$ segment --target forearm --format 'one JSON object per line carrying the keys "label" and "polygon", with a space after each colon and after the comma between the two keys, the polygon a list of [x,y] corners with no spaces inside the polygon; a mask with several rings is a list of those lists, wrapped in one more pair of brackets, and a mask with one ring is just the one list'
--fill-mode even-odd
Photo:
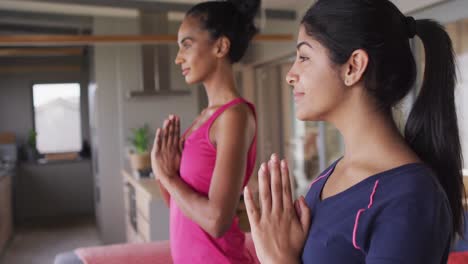
{"label": "forearm", "polygon": [[170,195],[169,193],[165,188],[160,181],[161,180],[156,180],[158,184],[159,189],[162,197],[167,206],[170,207]]}
{"label": "forearm", "polygon": [[223,224],[219,222],[224,218],[221,216],[221,209],[216,209],[210,202],[208,198],[198,193],[191,188],[177,176],[164,181],[163,185],[182,212],[189,218],[199,225],[204,230],[214,237],[221,236]]}
{"label": "forearm", "polygon": [[264,255],[262,259],[262,256],[258,256],[260,257],[259,259],[261,263],[278,264],[282,264],[286,263],[291,264],[302,264],[302,260],[296,256],[291,256],[287,255],[291,252],[285,252],[283,249],[283,252],[279,251],[275,252],[268,252],[272,254],[270,254]]}

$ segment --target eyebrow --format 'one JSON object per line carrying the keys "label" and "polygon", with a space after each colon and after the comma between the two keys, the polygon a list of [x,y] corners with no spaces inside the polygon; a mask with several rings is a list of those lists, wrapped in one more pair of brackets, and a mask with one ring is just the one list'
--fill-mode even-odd
{"label": "eyebrow", "polygon": [[301,46],[305,45],[311,48],[313,47],[307,42],[303,41],[303,42],[298,43],[296,47],[297,50],[299,50]]}
{"label": "eyebrow", "polygon": [[191,40],[191,41],[195,40],[191,37],[184,37],[179,43],[182,45],[186,40]]}

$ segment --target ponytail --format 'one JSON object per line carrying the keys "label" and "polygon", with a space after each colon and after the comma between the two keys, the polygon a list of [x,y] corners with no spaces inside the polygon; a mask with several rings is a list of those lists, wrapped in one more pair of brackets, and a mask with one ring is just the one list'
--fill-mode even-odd
{"label": "ponytail", "polygon": [[423,42],[425,53],[425,61],[424,80],[417,99],[409,115],[405,130],[405,138],[407,142],[420,158],[434,170],[441,185],[445,191],[450,204],[453,216],[453,231],[462,235],[464,222],[462,200],[465,196],[462,177],[462,158],[454,96],[454,91],[456,83],[456,78],[453,49],[450,38],[446,32],[440,24],[431,20],[413,20],[415,32]]}

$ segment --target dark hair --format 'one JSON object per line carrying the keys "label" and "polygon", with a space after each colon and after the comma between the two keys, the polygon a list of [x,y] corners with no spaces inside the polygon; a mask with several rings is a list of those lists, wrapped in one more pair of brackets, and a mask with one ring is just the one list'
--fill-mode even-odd
{"label": "dark hair", "polygon": [[366,89],[378,104],[379,109],[390,114],[392,109],[411,89],[416,79],[416,66],[408,40],[417,34],[423,42],[426,62],[424,74],[424,80],[417,99],[409,115],[405,129],[405,138],[408,144],[419,157],[433,169],[448,198],[453,216],[453,230],[461,235],[464,223],[462,200],[464,193],[462,177],[462,159],[454,97],[454,90],[456,79],[453,50],[450,38],[441,25],[431,20],[415,20],[402,14],[394,4],[387,0],[319,0],[306,13],[301,22],[309,35],[321,43],[328,50],[330,59],[333,63],[341,65],[347,62],[353,51],[360,49],[366,51],[369,57],[369,64],[363,76]]}
{"label": "dark hair", "polygon": [[260,6],[260,0],[231,0],[229,1],[212,1],[199,3],[191,8],[185,15],[188,16],[199,18],[201,25],[204,29],[209,31],[213,39],[216,39],[223,36],[227,37],[230,42],[229,58],[232,63],[238,62],[243,56],[248,47],[249,43],[252,38],[258,31],[254,23],[254,18]]}

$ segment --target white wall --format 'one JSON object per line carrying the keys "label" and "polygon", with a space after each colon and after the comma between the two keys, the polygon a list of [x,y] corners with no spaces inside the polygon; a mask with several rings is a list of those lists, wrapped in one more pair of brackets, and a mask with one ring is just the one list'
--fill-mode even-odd
{"label": "white wall", "polygon": [[468,1],[464,0],[451,0],[441,4],[435,5],[435,6],[418,11],[407,14],[412,16],[416,19],[433,19],[438,21],[443,24],[459,20],[460,19],[468,17]]}
{"label": "white wall", "polygon": [[[96,90],[94,106],[95,112],[89,114],[94,115],[95,124],[92,138],[96,141],[92,143],[97,145],[98,151],[93,154],[97,155],[94,159],[97,163],[98,171],[94,176],[96,185],[99,189],[99,202],[96,206],[98,218],[98,225],[100,229],[101,239],[104,243],[111,243],[124,241],[124,219],[122,178],[120,175],[119,134],[119,121],[117,87],[116,57],[119,49],[115,47],[99,46],[95,48],[94,57]],[[108,25],[107,29],[112,28],[113,24],[98,20],[95,24],[95,29],[98,33],[101,28],[106,31],[106,24]]]}
{"label": "white wall", "polygon": [[460,132],[461,141],[462,149],[464,160],[464,169],[468,169],[468,53],[464,53],[464,54],[458,57],[458,67],[460,75],[457,77],[459,78],[456,93],[457,112]]}

